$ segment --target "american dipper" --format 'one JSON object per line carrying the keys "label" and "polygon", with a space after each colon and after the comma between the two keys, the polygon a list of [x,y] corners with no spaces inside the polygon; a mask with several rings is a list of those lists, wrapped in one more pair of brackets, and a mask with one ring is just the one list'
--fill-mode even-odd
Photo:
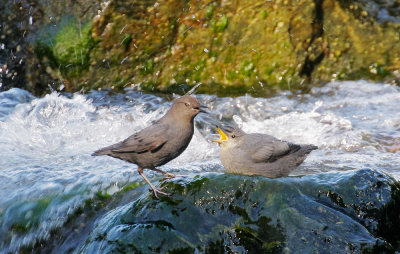
{"label": "american dipper", "polygon": [[113,145],[95,151],[91,156],[106,155],[127,161],[138,165],[138,172],[150,186],[157,198],[157,193],[169,195],[154,187],[143,173],[143,169],[147,168],[164,174],[170,178],[176,177],[174,174],[168,173],[156,168],[157,167],[165,164],[180,155],[186,149],[190,142],[194,131],[194,117],[199,113],[204,111],[205,106],[200,105],[197,99],[191,96],[182,96],[174,101],[172,106],[167,113],[152,125],[130,136],[126,139]]}
{"label": "american dipper", "polygon": [[220,144],[220,158],[223,165],[229,173],[249,175],[259,175],[274,178],[287,176],[295,168],[302,163],[311,151],[317,149],[317,146],[311,145],[299,145],[284,141],[279,140],[270,135],[255,133],[247,134],[238,128],[227,127],[217,129],[220,135],[220,139],[214,141]]}

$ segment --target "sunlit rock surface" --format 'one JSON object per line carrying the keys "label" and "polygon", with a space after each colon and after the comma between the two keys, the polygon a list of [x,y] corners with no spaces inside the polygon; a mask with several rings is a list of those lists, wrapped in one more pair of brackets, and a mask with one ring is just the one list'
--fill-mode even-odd
{"label": "sunlit rock surface", "polygon": [[40,94],[50,84],[57,89],[75,90],[108,87],[117,89],[133,86],[149,91],[181,91],[198,82],[202,82],[201,92],[225,94],[249,94],[266,95],[279,89],[306,89],[308,84],[323,81],[366,78],[377,80],[399,77],[400,52],[399,41],[399,11],[393,1],[340,1],[324,0],[268,1],[222,1],[132,0],[128,1],[111,0],[107,1],[88,1],[84,3],[67,2],[63,3],[53,2],[45,5],[40,2],[34,4],[23,1],[6,1],[6,12],[0,15],[5,21],[1,35],[6,38],[1,54],[2,59],[8,60],[1,75],[4,88],[14,84],[17,79],[29,81],[25,85]]}

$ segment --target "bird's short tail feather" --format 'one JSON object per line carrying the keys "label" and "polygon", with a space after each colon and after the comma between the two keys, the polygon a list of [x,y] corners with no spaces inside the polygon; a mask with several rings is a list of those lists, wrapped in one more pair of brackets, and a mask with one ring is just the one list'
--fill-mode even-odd
{"label": "bird's short tail feather", "polygon": [[115,147],[116,145],[117,144],[106,147],[100,149],[95,151],[96,152],[92,153],[92,156],[109,155],[113,154],[112,153],[112,151]]}
{"label": "bird's short tail feather", "polygon": [[92,153],[92,156],[109,155],[112,156],[113,152],[113,150],[117,148],[118,146],[119,148],[120,143],[116,143],[116,144],[111,145],[100,149],[95,151],[95,152]]}
{"label": "bird's short tail feather", "polygon": [[300,145],[301,147],[299,151],[297,151],[301,154],[307,155],[312,151],[318,149],[318,147],[314,145]]}
{"label": "bird's short tail feather", "polygon": [[311,152],[313,150],[319,149],[318,148],[318,146],[312,145],[305,145],[305,148]]}
{"label": "bird's short tail feather", "polygon": [[91,154],[93,156],[108,155],[110,151],[109,149],[105,148],[101,149],[100,149],[96,151]]}
{"label": "bird's short tail feather", "polygon": [[296,153],[298,156],[299,157],[295,160],[297,161],[296,164],[297,166],[301,164],[305,159],[309,153],[310,153],[314,150],[318,149],[318,147],[314,145],[301,145],[301,147]]}

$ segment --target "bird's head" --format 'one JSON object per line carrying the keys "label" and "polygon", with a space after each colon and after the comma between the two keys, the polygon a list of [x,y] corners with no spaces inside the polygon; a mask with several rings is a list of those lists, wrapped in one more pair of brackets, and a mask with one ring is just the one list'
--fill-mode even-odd
{"label": "bird's head", "polygon": [[199,112],[208,113],[203,109],[208,108],[205,106],[200,104],[198,100],[194,97],[186,95],[179,98],[175,100],[171,109],[172,109],[174,113],[177,113],[180,117],[193,119]]}
{"label": "bird's head", "polygon": [[228,146],[236,144],[245,133],[243,131],[236,127],[236,128],[230,126],[227,126],[223,127],[217,127],[217,130],[220,135],[220,139],[216,140],[213,140],[213,142],[215,142],[219,144],[221,146]]}

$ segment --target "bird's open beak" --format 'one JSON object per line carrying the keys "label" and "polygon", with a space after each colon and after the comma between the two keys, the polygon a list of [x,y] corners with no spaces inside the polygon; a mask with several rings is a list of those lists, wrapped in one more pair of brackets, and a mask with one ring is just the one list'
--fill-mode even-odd
{"label": "bird's open beak", "polygon": [[201,105],[196,109],[203,113],[209,113],[203,109],[208,109],[208,107],[204,105]]}
{"label": "bird's open beak", "polygon": [[218,140],[214,140],[212,141],[220,144],[225,141],[228,140],[228,137],[225,132],[221,131],[223,130],[219,128],[217,128],[217,130],[220,135],[220,139]]}

